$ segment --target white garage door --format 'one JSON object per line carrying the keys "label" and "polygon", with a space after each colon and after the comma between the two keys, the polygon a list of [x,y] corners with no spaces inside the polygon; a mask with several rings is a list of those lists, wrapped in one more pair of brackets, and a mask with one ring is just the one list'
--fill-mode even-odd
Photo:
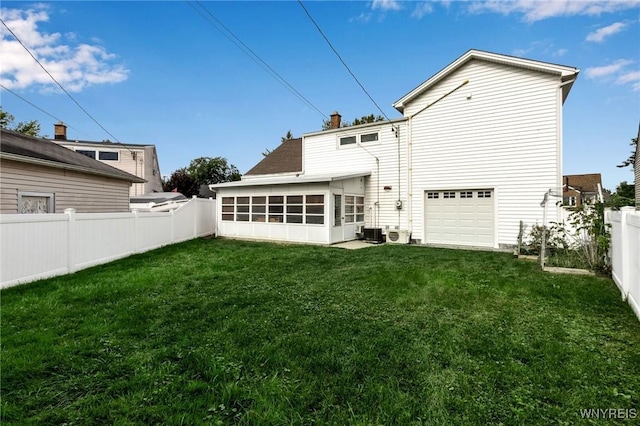
{"label": "white garage door", "polygon": [[494,247],[494,192],[490,189],[470,189],[468,190],[451,190],[429,191],[425,192],[425,237],[427,243]]}

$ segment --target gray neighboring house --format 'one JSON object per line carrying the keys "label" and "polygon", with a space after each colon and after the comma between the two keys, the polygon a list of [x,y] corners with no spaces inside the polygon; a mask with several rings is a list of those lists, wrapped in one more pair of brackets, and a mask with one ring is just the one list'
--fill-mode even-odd
{"label": "gray neighboring house", "polygon": [[78,152],[128,173],[143,179],[144,183],[135,183],[131,186],[130,193],[132,197],[155,192],[163,192],[162,181],[155,145],[141,144],[125,144],[106,141],[84,141],[67,139],[67,126],[63,123],[56,123],[54,127],[54,138],[52,142]]}
{"label": "gray neighboring house", "polygon": [[63,213],[66,208],[74,208],[78,212],[129,212],[129,189],[134,184],[143,184],[145,180],[42,138],[37,138],[1,128],[0,133],[0,213]]}

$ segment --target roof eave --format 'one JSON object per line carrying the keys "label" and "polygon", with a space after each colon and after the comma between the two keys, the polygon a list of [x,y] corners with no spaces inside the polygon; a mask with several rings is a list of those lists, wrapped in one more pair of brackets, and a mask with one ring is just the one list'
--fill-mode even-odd
{"label": "roof eave", "polygon": [[113,174],[94,169],[63,163],[23,156],[9,153],[1,152],[0,155],[0,159],[15,161],[30,164],[45,166],[59,169],[70,170],[93,175],[123,180],[134,183],[144,183],[148,181],[133,175],[124,176],[124,175]]}

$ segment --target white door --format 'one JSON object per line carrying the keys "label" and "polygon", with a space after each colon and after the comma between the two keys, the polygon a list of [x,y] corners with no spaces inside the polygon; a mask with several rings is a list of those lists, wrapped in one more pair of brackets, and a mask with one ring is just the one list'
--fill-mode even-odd
{"label": "white door", "polygon": [[333,211],[331,217],[331,243],[333,243],[345,241],[344,236],[344,212],[343,191],[333,189],[331,195],[332,193],[332,203]]}
{"label": "white door", "polygon": [[467,190],[446,190],[426,191],[425,196],[425,243],[494,247],[495,222],[494,217],[494,191],[490,189],[469,189]]}

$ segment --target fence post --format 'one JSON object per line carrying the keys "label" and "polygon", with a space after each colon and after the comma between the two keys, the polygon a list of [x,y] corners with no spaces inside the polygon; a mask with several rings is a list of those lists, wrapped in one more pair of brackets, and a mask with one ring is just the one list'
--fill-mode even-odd
{"label": "fence post", "polygon": [[76,217],[75,219],[76,210],[72,208],[68,208],[63,211],[67,216],[67,267],[68,273],[73,273],[76,269],[76,258],[75,253],[76,249],[75,245],[76,229]]}
{"label": "fence post", "polygon": [[197,221],[198,217],[198,200],[196,195],[193,195],[194,210],[194,214],[193,221],[194,219],[193,228],[193,239],[197,238],[198,232],[197,234],[198,229],[198,225]]}
{"label": "fence post", "polygon": [[134,218],[133,233],[134,231],[134,239],[133,243],[134,243],[133,251],[134,253],[138,253],[139,248],[138,239],[138,220],[139,218],[138,209],[137,209],[132,210],[132,211]]}

